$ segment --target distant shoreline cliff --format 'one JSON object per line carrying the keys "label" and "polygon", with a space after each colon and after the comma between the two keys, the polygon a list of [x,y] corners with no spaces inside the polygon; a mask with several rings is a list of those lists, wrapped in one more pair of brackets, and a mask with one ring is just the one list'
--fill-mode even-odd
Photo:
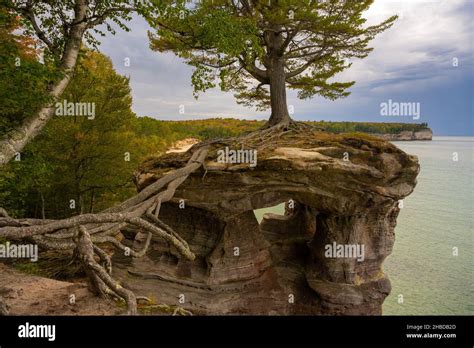
{"label": "distant shoreline cliff", "polygon": [[382,138],[389,141],[427,141],[432,140],[432,138],[433,134],[431,129],[427,128],[419,131],[403,131],[399,133],[395,134],[374,134],[374,135]]}
{"label": "distant shoreline cliff", "polygon": [[433,134],[427,123],[393,123],[371,122],[329,121],[319,121],[310,123],[323,128],[327,131],[333,133],[363,133],[382,138],[382,139],[390,141],[403,141],[432,140]]}

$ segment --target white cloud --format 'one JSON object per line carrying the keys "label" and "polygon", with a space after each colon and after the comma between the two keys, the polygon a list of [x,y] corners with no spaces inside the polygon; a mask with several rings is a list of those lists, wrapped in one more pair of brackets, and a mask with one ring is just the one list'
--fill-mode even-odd
{"label": "white cloud", "polygon": [[370,45],[375,49],[367,58],[355,61],[352,67],[340,75],[338,79],[356,80],[358,87],[366,87],[370,89],[375,84],[373,92],[380,90],[379,83],[386,81],[391,83],[384,84],[384,92],[391,89],[398,90],[402,87],[414,90],[421,87],[426,87],[427,79],[435,83],[443,82],[433,73],[447,78],[451,77],[453,58],[472,57],[472,34],[473,30],[472,17],[465,8],[471,6],[465,1],[454,0],[436,1],[401,1],[377,0],[365,15],[369,24],[375,24],[394,14],[401,15],[392,28],[381,34]]}

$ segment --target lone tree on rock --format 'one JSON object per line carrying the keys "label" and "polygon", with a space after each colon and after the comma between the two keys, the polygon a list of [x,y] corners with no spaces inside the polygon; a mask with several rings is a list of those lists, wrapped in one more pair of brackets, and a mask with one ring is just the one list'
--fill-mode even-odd
{"label": "lone tree on rock", "polygon": [[362,13],[369,8],[373,0],[227,0],[204,0],[193,2],[180,0],[171,2],[150,24],[157,29],[150,35],[151,47],[157,51],[172,51],[195,68],[192,78],[195,94],[218,85],[224,91],[234,91],[238,102],[247,106],[254,105],[261,111],[271,106],[271,114],[268,126],[281,125],[286,126],[292,121],[289,115],[286,98],[286,87],[298,90],[298,97],[303,99],[318,95],[334,100],[349,95],[348,89],[354,82],[330,82],[329,79],[350,66],[346,59],[366,57],[372,50],[367,44],[378,34],[389,28],[397,17],[393,16],[377,25],[366,26]]}

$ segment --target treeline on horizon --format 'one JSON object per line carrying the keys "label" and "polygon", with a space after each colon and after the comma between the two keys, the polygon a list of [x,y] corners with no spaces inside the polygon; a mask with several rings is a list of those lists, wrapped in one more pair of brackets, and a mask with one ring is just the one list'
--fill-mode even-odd
{"label": "treeline on horizon", "polygon": [[[236,136],[243,133],[256,130],[264,125],[266,121],[254,120],[242,120],[231,118],[214,118],[195,120],[184,120],[180,121],[170,120],[159,120],[146,116],[138,118],[139,129],[139,133],[145,135],[153,134],[165,135],[170,133],[181,138],[184,134],[187,137],[192,137],[204,140],[215,138]],[[417,131],[428,129],[428,123],[399,123],[365,122],[332,121],[307,121],[305,122],[322,128],[326,131],[332,133],[358,133],[381,134],[397,134],[403,131]]]}

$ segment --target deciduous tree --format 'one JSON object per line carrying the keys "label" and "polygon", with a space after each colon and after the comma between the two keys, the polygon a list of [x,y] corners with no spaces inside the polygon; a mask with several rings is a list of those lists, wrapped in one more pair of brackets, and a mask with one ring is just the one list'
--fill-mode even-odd
{"label": "deciduous tree", "polygon": [[[139,12],[145,15],[152,8],[148,1],[136,0],[74,0],[70,1],[56,0],[2,0],[2,10],[19,16],[25,30],[39,39],[43,47],[43,58],[52,60],[55,65],[58,77],[48,84],[48,91],[49,101],[41,106],[35,113],[28,117],[19,125],[0,138],[0,165],[7,163],[17,152],[21,152],[25,145],[39,133],[51,118],[54,112],[54,101],[60,97],[69,83],[78,60],[81,45],[85,42],[93,46],[99,44],[94,33],[104,36],[104,31],[115,33],[111,21],[124,30],[129,30],[125,23],[130,20],[132,12]],[[97,27],[103,25],[104,30]],[[10,55],[10,60],[16,57]]]}

